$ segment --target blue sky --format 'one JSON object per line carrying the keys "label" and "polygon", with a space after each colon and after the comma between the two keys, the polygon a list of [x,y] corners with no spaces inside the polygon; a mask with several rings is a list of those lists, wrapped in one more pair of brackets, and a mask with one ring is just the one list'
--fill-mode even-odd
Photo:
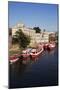
{"label": "blue sky", "polygon": [[41,28],[42,30],[45,29],[48,31],[57,31],[57,20],[58,16],[57,15],[57,11],[58,5],[56,4],[46,4],[36,3],[32,3],[18,2],[8,2],[8,13],[9,23],[9,27],[11,27],[15,25],[20,22],[20,23],[24,23],[26,26],[34,28],[32,27],[37,26]]}

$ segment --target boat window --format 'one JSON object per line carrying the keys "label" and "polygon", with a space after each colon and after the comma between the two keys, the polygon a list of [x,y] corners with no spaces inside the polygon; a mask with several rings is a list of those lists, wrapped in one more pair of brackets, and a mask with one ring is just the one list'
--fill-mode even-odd
{"label": "boat window", "polygon": [[35,52],[31,52],[34,54],[35,54]]}

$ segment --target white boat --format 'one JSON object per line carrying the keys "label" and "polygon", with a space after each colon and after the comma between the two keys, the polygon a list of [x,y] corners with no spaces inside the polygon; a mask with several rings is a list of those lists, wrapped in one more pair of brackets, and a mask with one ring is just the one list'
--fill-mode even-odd
{"label": "white boat", "polygon": [[37,56],[41,54],[43,50],[43,48],[39,49],[41,50],[37,49],[32,49],[30,54],[32,58]]}
{"label": "white boat", "polygon": [[22,54],[23,58],[26,58],[30,56],[30,53],[32,49],[31,48],[27,48],[29,49],[23,50],[21,56]]}

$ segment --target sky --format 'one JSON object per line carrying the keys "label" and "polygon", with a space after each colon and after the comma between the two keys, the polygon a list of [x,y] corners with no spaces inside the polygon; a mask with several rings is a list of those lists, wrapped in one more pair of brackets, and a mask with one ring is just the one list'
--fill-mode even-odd
{"label": "sky", "polygon": [[8,17],[9,27],[12,27],[18,23],[22,23],[26,25],[28,27],[33,27],[31,28],[36,27],[40,27],[41,30],[46,29],[46,31],[57,31],[58,27],[57,23],[58,21],[58,5],[56,4],[48,4],[34,3],[19,2],[10,2],[12,1],[8,2]]}

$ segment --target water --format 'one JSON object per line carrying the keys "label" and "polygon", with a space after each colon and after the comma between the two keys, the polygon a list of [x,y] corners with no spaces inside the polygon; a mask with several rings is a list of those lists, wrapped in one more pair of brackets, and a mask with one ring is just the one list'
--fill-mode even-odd
{"label": "water", "polygon": [[23,61],[21,64],[20,61],[17,62],[11,65],[9,65],[9,70],[10,68],[9,73],[9,88],[20,88],[29,87],[33,87],[48,86],[54,86],[58,85],[58,53],[57,46],[55,49],[49,52],[48,51],[44,51],[39,57],[32,60]]}

